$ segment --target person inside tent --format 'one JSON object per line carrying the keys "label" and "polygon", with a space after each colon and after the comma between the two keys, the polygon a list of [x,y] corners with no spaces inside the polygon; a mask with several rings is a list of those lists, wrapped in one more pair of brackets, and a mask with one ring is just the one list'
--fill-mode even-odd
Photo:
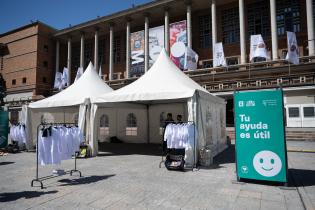
{"label": "person inside tent", "polygon": [[[165,130],[165,129],[169,123],[170,123],[174,122],[173,118],[172,113],[168,113],[167,116],[166,121],[165,119],[165,123],[164,132]],[[167,150],[167,142],[163,140],[163,154],[165,154]]]}
{"label": "person inside tent", "polygon": [[167,125],[168,124],[172,122],[174,122],[173,118],[172,113],[168,113],[167,116],[166,120],[165,121],[165,128]]}
{"label": "person inside tent", "polygon": [[177,115],[177,123],[182,123],[183,122],[182,119],[182,115]]}

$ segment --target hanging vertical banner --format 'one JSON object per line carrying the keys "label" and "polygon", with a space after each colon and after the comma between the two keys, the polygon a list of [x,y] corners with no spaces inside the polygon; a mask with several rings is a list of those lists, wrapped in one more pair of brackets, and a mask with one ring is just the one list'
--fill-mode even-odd
{"label": "hanging vertical banner", "polygon": [[144,48],[145,50],[144,41],[144,31],[139,31],[137,32],[131,33],[131,38],[130,36],[131,44],[131,60],[130,77],[138,76],[142,76],[140,75],[144,74]]}
{"label": "hanging vertical banner", "polygon": [[154,28],[150,28],[149,31],[149,67],[151,67],[157,59],[161,51],[164,47],[164,24],[163,26],[159,26]]}
{"label": "hanging vertical banner", "polygon": [[287,160],[285,139],[284,116],[283,95],[282,90],[268,90],[266,91],[259,91],[237,92],[234,95],[235,124],[236,136],[236,155],[237,177],[240,178],[281,182],[287,182]]}
{"label": "hanging vertical banner", "polygon": [[215,43],[214,48],[214,50],[213,55],[214,53],[213,60],[213,67],[223,66],[227,66],[226,61],[224,54],[222,42],[218,42],[220,43]]}
{"label": "hanging vertical banner", "polygon": [[196,70],[197,68],[198,58],[199,58],[198,54],[189,47],[187,45],[185,53],[185,58],[184,69],[187,70]]}
{"label": "hanging vertical banner", "polygon": [[60,89],[58,90],[62,89],[62,78],[63,74],[60,72],[56,72],[55,77],[54,85],[54,89]]}
{"label": "hanging vertical banner", "polygon": [[69,70],[65,67],[64,67],[62,75],[62,84],[60,89],[65,88],[63,87],[69,86],[68,82],[69,74]]}
{"label": "hanging vertical banner", "polygon": [[8,146],[8,113],[9,112],[5,111],[0,110],[0,148],[4,148]]}
{"label": "hanging vertical banner", "polygon": [[83,68],[81,67],[80,66],[77,70],[76,76],[75,79],[75,83],[83,74]]}
{"label": "hanging vertical banner", "polygon": [[266,46],[262,37],[261,34],[257,34],[259,35],[251,35],[250,55],[250,61],[253,61],[254,58],[263,58],[267,59],[268,58]]}
{"label": "hanging vertical banner", "polygon": [[170,24],[170,50],[171,54],[170,56],[173,61],[180,69],[184,69],[185,59],[185,54],[187,43],[187,23],[185,19],[184,21],[182,21]]}
{"label": "hanging vertical banner", "polygon": [[291,63],[295,64],[299,64],[299,50],[297,42],[296,35],[294,32],[287,32],[287,37],[288,51],[286,56],[286,60],[290,62]]}

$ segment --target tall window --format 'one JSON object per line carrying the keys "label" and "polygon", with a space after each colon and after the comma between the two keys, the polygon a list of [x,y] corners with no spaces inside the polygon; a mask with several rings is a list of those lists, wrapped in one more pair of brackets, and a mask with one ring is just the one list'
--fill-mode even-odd
{"label": "tall window", "polygon": [[205,15],[207,16],[200,16],[199,19],[199,44],[200,48],[210,48],[212,45],[211,35],[212,31],[211,24],[211,19],[210,15]]}
{"label": "tall window", "polygon": [[240,38],[239,17],[239,12],[238,7],[234,7],[236,8],[233,8],[225,10],[222,11],[222,22],[223,40],[224,44],[239,42]]}
{"label": "tall window", "polygon": [[127,120],[126,133],[127,136],[137,136],[137,120],[135,114],[131,113],[130,112],[127,116]]}
{"label": "tall window", "polygon": [[248,29],[248,33],[249,37],[251,35],[260,34],[264,37],[269,37],[271,32],[270,29],[270,20],[269,16],[270,12],[269,5],[269,1],[265,0],[258,0],[260,1],[255,1],[255,3],[249,4],[247,7],[247,11]]}
{"label": "tall window", "polygon": [[93,60],[93,42],[90,40],[86,40],[84,48],[84,62],[85,62],[84,66],[86,66],[90,63],[89,62]]}
{"label": "tall window", "polygon": [[113,42],[114,46],[113,50],[114,52],[114,63],[120,63],[121,59],[121,41],[120,37],[115,37],[114,40],[114,44]]}
{"label": "tall window", "polygon": [[300,1],[298,0],[278,0],[276,1],[277,13],[277,34],[280,35],[285,35],[286,31],[299,32],[301,31],[300,10]]}
{"label": "tall window", "polygon": [[101,39],[98,44],[98,56],[99,56],[98,58],[99,64],[105,64],[105,53],[106,41],[105,39]]}
{"label": "tall window", "polygon": [[72,45],[72,64],[73,68],[75,68],[76,71],[77,69],[80,65],[80,44],[76,43]]}
{"label": "tall window", "polygon": [[2,71],[3,69],[3,56],[1,56],[1,66],[0,67]]}
{"label": "tall window", "polygon": [[103,138],[107,136],[109,136],[109,120],[108,115],[104,114],[100,117],[100,134],[101,138]]}

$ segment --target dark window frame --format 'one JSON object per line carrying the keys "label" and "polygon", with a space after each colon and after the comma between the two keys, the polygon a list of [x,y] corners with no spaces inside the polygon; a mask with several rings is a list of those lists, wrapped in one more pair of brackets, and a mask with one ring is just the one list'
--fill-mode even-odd
{"label": "dark window frame", "polygon": [[199,47],[202,48],[211,48],[212,46],[212,27],[211,16],[209,15],[198,16],[199,22]]}
{"label": "dark window frame", "polygon": [[302,25],[301,18],[301,8],[300,1],[298,0],[277,0],[276,3],[276,9],[277,31],[277,35],[282,36],[286,34],[286,31],[297,32],[301,32],[301,23]]}
{"label": "dark window frame", "polygon": [[260,0],[247,5],[247,24],[248,38],[252,35],[261,34],[263,38],[264,37],[270,37],[271,35],[270,14],[270,10],[269,1],[265,0]]}
{"label": "dark window frame", "polygon": [[[298,107],[290,107],[289,106],[288,111],[289,118],[299,118],[300,116],[300,108]],[[293,110],[293,112],[290,111]]]}
{"label": "dark window frame", "polygon": [[222,10],[221,21],[222,19],[222,26],[223,44],[228,44],[239,43],[240,41],[240,35],[239,16],[239,11],[238,7],[233,7],[233,8]]}

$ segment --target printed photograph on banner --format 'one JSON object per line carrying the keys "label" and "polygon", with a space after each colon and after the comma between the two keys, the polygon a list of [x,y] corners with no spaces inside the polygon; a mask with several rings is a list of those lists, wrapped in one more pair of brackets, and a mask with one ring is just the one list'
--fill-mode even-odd
{"label": "printed photograph on banner", "polygon": [[140,76],[144,74],[144,31],[139,31],[137,32],[131,33],[131,60],[130,77]]}
{"label": "printed photograph on banner", "polygon": [[215,54],[213,61],[213,67],[226,66],[227,66],[225,57],[224,55],[223,46],[222,42],[221,42],[214,44],[214,56]]}
{"label": "printed photograph on banner", "polygon": [[196,70],[198,65],[197,62],[198,64],[198,59],[199,57],[197,53],[189,47],[187,45],[185,53],[184,67],[184,70]]}
{"label": "printed photograph on banner", "polygon": [[185,54],[187,43],[187,23],[185,19],[184,21],[182,21],[170,24],[170,48],[171,56],[170,56],[173,61],[180,69],[184,69],[185,59]]}
{"label": "printed photograph on banner", "polygon": [[251,35],[251,39],[250,54],[250,61],[263,61],[268,59],[267,50],[266,51],[266,46],[262,37],[261,34],[257,34],[259,35]]}
{"label": "printed photograph on banner", "polygon": [[297,42],[296,35],[294,32],[287,32],[287,37],[288,51],[286,56],[286,60],[291,63],[295,64],[299,64],[299,50]]}
{"label": "printed photograph on banner", "polygon": [[161,51],[164,47],[164,25],[153,28],[150,28],[149,31],[149,67],[151,67],[157,59]]}

